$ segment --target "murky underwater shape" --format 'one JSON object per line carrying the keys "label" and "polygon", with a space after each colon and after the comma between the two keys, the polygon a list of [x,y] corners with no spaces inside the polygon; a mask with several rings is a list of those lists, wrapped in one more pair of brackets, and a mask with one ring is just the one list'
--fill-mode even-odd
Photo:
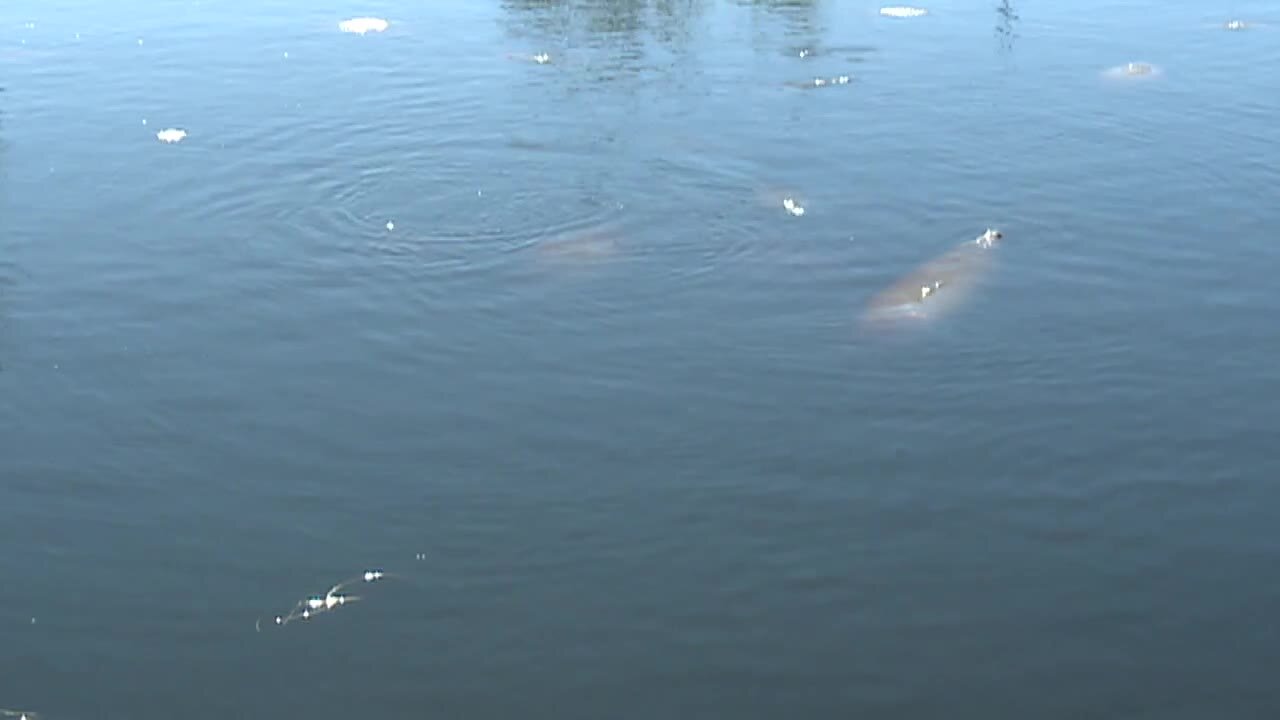
{"label": "murky underwater shape", "polygon": [[961,305],[990,270],[998,245],[1005,241],[1002,232],[990,229],[976,238],[958,245],[942,254],[919,265],[879,292],[869,301],[861,318],[863,328],[884,328],[904,322],[911,325],[924,321],[942,318]]}
{"label": "murky underwater shape", "polygon": [[621,227],[614,222],[594,224],[590,227],[573,230],[537,240],[532,246],[536,256],[543,263],[548,263],[554,266],[578,266],[599,263],[615,258],[620,253],[622,233]]}
{"label": "murky underwater shape", "polygon": [[805,81],[796,81],[787,83],[789,86],[801,89],[816,89],[848,85],[852,79],[850,75],[839,75],[830,77],[818,77]]}
{"label": "murky underwater shape", "polygon": [[1163,70],[1158,66],[1145,62],[1129,62],[1122,65],[1114,66],[1103,71],[1104,77],[1114,80],[1127,81],[1140,81],[1157,79],[1163,75]]}
{"label": "murky underwater shape", "polygon": [[796,216],[801,216],[805,214],[808,201],[803,193],[796,189],[773,187],[755,190],[751,196],[755,206],[773,211],[780,209],[787,215]]}
{"label": "murky underwater shape", "polygon": [[528,62],[541,65],[550,63],[553,59],[549,53],[541,52],[539,53],[529,54],[513,53],[506,55],[510,59],[523,62]]}
{"label": "murky underwater shape", "polygon": [[1274,23],[1240,19],[1233,19],[1222,22],[1210,24],[1209,27],[1230,32],[1242,32],[1261,29],[1268,30],[1274,28]]}

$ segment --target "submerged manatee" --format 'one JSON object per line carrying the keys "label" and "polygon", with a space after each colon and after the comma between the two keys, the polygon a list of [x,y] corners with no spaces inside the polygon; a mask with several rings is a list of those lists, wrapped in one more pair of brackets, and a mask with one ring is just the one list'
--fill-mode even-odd
{"label": "submerged manatee", "polygon": [[1228,21],[1211,25],[1213,28],[1236,32],[1248,30],[1265,29],[1273,27],[1273,23],[1267,22],[1249,21],[1237,19],[1233,19]]}
{"label": "submerged manatee", "polygon": [[802,89],[811,89],[835,86],[846,85],[851,82],[851,77],[846,74],[827,78],[821,77],[816,77],[811,80],[803,81],[793,81],[785,83],[786,86]]}
{"label": "submerged manatee", "polygon": [[547,52],[540,52],[536,54],[520,54],[512,53],[507,55],[507,59],[538,64],[547,64],[552,62],[552,58]]}
{"label": "submerged manatee", "polygon": [[1103,72],[1104,76],[1111,79],[1147,79],[1160,76],[1163,71],[1157,66],[1144,62],[1130,62],[1123,65],[1112,67]]}
{"label": "submerged manatee", "polygon": [[1005,235],[999,230],[987,229],[982,235],[922,264],[876,295],[869,301],[861,319],[863,326],[873,328],[925,321],[939,316],[959,303],[990,267],[993,250]]}
{"label": "submerged manatee", "polygon": [[794,45],[783,48],[784,55],[803,59],[839,55],[844,55],[846,61],[860,62],[864,60],[866,55],[877,51],[877,47],[864,45],[848,45],[826,46],[816,45]]}
{"label": "submerged manatee", "polygon": [[805,215],[807,202],[801,195],[790,189],[769,188],[755,191],[755,202],[758,206],[772,210],[779,209],[792,216],[799,217]]}
{"label": "submerged manatee", "polygon": [[599,263],[613,258],[619,252],[621,232],[619,227],[611,223],[605,223],[600,225],[571,231],[547,238],[538,243],[534,246],[541,262],[559,265],[581,265]]}

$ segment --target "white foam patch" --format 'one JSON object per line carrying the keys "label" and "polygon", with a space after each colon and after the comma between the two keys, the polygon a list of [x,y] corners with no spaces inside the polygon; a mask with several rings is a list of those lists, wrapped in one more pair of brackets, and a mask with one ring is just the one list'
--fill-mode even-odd
{"label": "white foam patch", "polygon": [[880,9],[880,14],[889,17],[903,18],[920,17],[928,14],[927,9],[905,6],[888,6]]}
{"label": "white foam patch", "polygon": [[181,141],[186,138],[187,133],[184,129],[168,128],[157,132],[156,136],[158,140],[167,143],[176,143]]}
{"label": "white foam patch", "polygon": [[359,34],[363,35],[369,32],[382,32],[388,29],[389,25],[388,21],[384,19],[371,17],[358,17],[339,22],[338,27],[343,32]]}

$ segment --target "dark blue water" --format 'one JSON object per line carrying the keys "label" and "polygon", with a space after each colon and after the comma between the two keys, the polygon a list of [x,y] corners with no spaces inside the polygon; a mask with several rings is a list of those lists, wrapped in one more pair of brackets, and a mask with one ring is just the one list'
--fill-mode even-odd
{"label": "dark blue water", "polygon": [[[1280,714],[1280,478],[1279,247],[1280,24],[1227,33],[1228,18],[1280,22],[1269,3],[936,2],[924,18],[886,19],[868,2],[686,0],[259,2],[8,0],[0,13],[0,706],[61,718],[1273,718]],[[863,311],[881,289],[992,226],[1005,232],[988,268],[943,316],[868,332]],[[343,578],[377,566],[397,575],[356,589],[363,602],[280,628],[270,618]],[[388,18],[386,33],[341,34],[337,22],[361,14]],[[1155,75],[1116,79],[1104,71],[1129,62],[1152,63]],[[806,90],[792,85],[843,75],[850,83]],[[155,138],[170,126],[190,133],[176,145]],[[781,204],[790,194],[806,209],[795,218]]]}

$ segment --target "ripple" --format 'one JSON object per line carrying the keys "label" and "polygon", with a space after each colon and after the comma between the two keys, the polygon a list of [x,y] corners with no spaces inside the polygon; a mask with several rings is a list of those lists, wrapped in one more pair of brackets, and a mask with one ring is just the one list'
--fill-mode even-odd
{"label": "ripple", "polygon": [[[623,233],[621,220],[625,209],[623,204],[585,196],[576,202],[553,205],[540,214],[531,212],[526,214],[534,221],[524,225],[504,228],[493,238],[497,243],[496,249],[504,255],[531,256],[540,262],[550,262],[559,266],[586,263],[594,263],[616,256],[622,246]],[[509,199],[515,204],[537,204],[541,194],[530,192]]]}
{"label": "ripple", "polygon": [[[537,189],[518,191],[473,194],[447,211],[449,216],[429,221],[419,212],[408,213],[405,220],[397,219],[395,231],[370,231],[365,235],[359,252],[400,264],[410,261],[417,266],[402,271],[429,274],[436,283],[468,283],[481,276],[513,277],[549,270],[559,273],[580,271],[623,258],[627,248],[623,204],[596,196],[567,197],[559,202],[547,202],[548,194]],[[372,227],[371,219],[355,216],[363,227]],[[509,222],[513,218],[521,218],[519,223]]]}
{"label": "ripple", "polygon": [[[652,158],[645,171],[664,178],[663,189],[652,197],[645,198],[643,221],[634,223],[631,235],[638,255],[654,258],[669,290],[694,287],[722,275],[752,267],[767,267],[784,255],[791,242],[788,236],[801,231],[802,219],[790,216],[782,203],[789,196],[804,205],[804,196],[793,188],[778,186],[764,189],[756,176],[758,169],[745,165],[730,149],[718,148],[713,139],[694,139],[679,152]],[[700,232],[689,232],[691,224],[700,228]]]}

